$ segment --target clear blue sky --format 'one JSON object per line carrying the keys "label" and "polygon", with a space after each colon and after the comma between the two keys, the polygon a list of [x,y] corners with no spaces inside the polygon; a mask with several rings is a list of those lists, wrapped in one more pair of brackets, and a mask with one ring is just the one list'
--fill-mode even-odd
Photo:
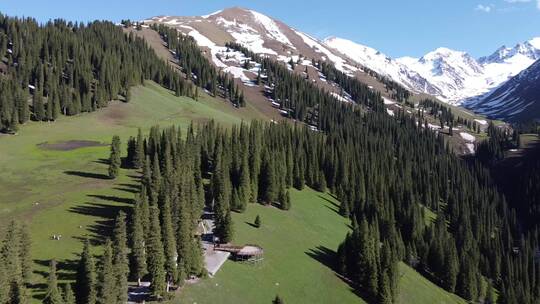
{"label": "clear blue sky", "polygon": [[3,14],[36,17],[40,22],[59,17],[70,20],[85,21],[99,19],[118,21],[124,18],[138,20],[157,15],[203,15],[226,7],[240,6],[256,10],[281,20],[294,27],[320,38],[335,36],[346,38],[375,48],[393,57],[408,56],[420,56],[440,46],[466,51],[476,57],[489,54],[503,44],[510,46],[540,35],[540,0],[391,0],[314,0],[308,1],[286,0],[239,0],[235,1],[215,0],[84,0],[0,0],[0,10]]}

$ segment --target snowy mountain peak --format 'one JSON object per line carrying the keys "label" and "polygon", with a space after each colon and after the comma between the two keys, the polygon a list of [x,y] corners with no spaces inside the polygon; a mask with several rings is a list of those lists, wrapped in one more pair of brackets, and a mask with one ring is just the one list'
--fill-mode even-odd
{"label": "snowy mountain peak", "polygon": [[522,56],[534,61],[540,58],[540,38],[534,38],[530,40],[522,43],[517,44],[512,48],[507,48],[505,45],[495,51],[492,55],[484,57],[479,58],[479,62],[482,64],[499,63],[503,63],[509,60],[513,60],[517,56]]}
{"label": "snowy mountain peak", "polygon": [[534,38],[528,41],[531,45],[538,49],[540,49],[540,37],[535,37],[537,38]]}
{"label": "snowy mountain peak", "polygon": [[346,39],[335,37],[329,37],[324,40],[324,44],[346,56],[355,62],[382,75],[386,76],[412,90],[419,92],[426,92],[429,94],[437,95],[441,93],[418,73],[411,70],[401,63],[375,49]]}

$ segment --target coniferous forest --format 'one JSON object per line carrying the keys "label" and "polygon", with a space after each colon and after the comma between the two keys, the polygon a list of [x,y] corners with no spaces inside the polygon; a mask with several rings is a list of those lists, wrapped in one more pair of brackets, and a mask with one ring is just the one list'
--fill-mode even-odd
{"label": "coniferous forest", "polygon": [[0,65],[0,132],[16,132],[19,125],[29,120],[42,121],[54,121],[61,115],[76,115],[80,113],[93,111],[106,106],[109,100],[122,99],[129,103],[129,87],[140,84],[147,78],[175,91],[178,95],[195,96],[195,89],[155,54],[142,38],[124,34],[121,28],[110,22],[95,22],[87,24],[67,22],[63,20],[54,20],[40,26],[34,19],[20,19],[0,15],[0,59],[4,58]]}
{"label": "coniferous forest", "polygon": [[[192,124],[186,129],[152,127],[147,135],[141,130],[130,138],[112,137],[108,178],[117,178],[122,165],[138,170],[139,189],[131,212],[116,214],[111,236],[104,241],[103,252],[98,258],[92,254],[90,241],[86,239],[78,261],[74,284],[59,286],[56,260],[50,262],[45,303],[84,304],[126,303],[129,282],[149,281],[152,298],[165,300],[190,277],[206,277],[198,226],[205,209],[214,212],[215,234],[221,244],[234,241],[235,229],[231,212],[243,212],[253,204],[275,206],[286,212],[293,207],[288,190],[310,187],[320,192],[329,192],[340,201],[339,213],[350,221],[351,230],[343,239],[332,258],[332,267],[371,303],[398,303],[399,262],[405,262],[444,289],[472,302],[493,303],[497,289],[499,304],[534,304],[540,300],[539,233],[538,229],[540,170],[538,159],[532,159],[521,181],[520,196],[509,199],[499,190],[487,166],[503,158],[503,150],[509,146],[508,135],[492,126],[488,128],[489,139],[478,147],[477,157],[466,161],[456,155],[442,135],[423,127],[420,117],[400,111],[393,117],[386,114],[381,93],[342,73],[326,62],[316,62],[323,75],[349,92],[355,104],[343,103],[324,90],[270,57],[262,57],[235,43],[226,46],[241,52],[262,66],[256,84],[273,88],[268,94],[294,120],[268,123],[255,120],[228,128],[213,122]],[[181,74],[159,58],[143,40],[108,22],[77,24],[56,20],[40,26],[33,20],[0,16],[0,57],[6,58],[0,67],[0,131],[13,133],[26,120],[53,121],[61,115],[75,115],[105,107],[110,100],[121,99],[129,103],[129,88],[148,79],[156,82],[180,95],[197,98],[199,89],[224,98],[241,108],[248,102],[231,77],[216,70],[201,52],[194,41],[164,26],[154,27],[177,57]],[[29,296],[31,263],[27,229],[13,222],[0,239],[0,303],[24,303]],[[444,124],[452,126],[456,120],[449,109],[425,99],[424,104]],[[407,102],[410,92],[388,80],[387,86],[397,100]],[[529,214],[526,226],[519,220],[521,214]],[[126,141],[127,151],[120,150],[122,140]],[[257,216],[256,226],[261,227],[263,219]],[[427,211],[433,212],[432,220],[428,221]]]}

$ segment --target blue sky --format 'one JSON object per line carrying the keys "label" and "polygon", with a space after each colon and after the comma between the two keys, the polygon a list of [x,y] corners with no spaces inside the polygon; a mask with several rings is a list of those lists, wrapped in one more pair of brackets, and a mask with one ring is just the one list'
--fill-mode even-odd
{"label": "blue sky", "polygon": [[214,0],[94,0],[90,1],[66,0],[0,0],[0,11],[7,15],[31,16],[43,21],[59,17],[70,20],[85,21],[99,19],[118,21],[123,18],[137,20],[157,15],[203,15],[226,7],[240,6],[256,10],[280,20],[296,28],[320,38],[335,36],[346,38],[375,48],[393,57],[408,56],[420,56],[440,46],[466,51],[476,57],[490,54],[501,45],[513,46],[516,42],[521,42],[540,35],[540,0],[454,0],[450,1],[438,0],[377,0],[313,0],[309,1],[285,0],[241,0],[236,1]]}

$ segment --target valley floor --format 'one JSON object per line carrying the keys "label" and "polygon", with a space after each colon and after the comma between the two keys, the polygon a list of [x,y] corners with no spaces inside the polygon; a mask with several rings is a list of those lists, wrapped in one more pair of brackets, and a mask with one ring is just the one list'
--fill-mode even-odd
{"label": "valley floor", "polygon": [[[264,247],[264,259],[261,263],[253,265],[227,261],[216,276],[185,287],[178,298],[170,303],[270,303],[277,294],[287,303],[365,303],[361,296],[334,272],[332,262],[337,246],[349,230],[348,221],[338,214],[339,203],[330,194],[323,194],[310,189],[304,189],[303,191],[291,190],[292,208],[288,211],[251,203],[244,214],[233,214],[235,233],[234,243],[239,245],[253,243]],[[405,264],[400,264],[400,284],[399,303],[466,303],[462,299],[445,291],[431,283]],[[252,223],[258,214],[263,222],[261,228],[255,228]]]}
{"label": "valley floor", "polygon": [[[63,282],[75,279],[73,274],[82,246],[81,240],[87,235],[95,244],[101,244],[110,232],[110,225],[118,210],[129,210],[138,187],[136,171],[122,170],[118,180],[109,180],[106,175],[110,141],[113,135],[120,135],[124,146],[130,136],[135,136],[139,126],[146,132],[153,125],[179,125],[185,129],[191,121],[204,122],[211,119],[228,126],[253,119],[268,119],[254,108],[237,109],[205,95],[197,102],[187,98],[179,98],[150,81],[146,85],[133,88],[131,102],[127,104],[115,102],[105,109],[76,117],[64,117],[53,123],[30,123],[22,127],[17,136],[0,136],[0,223],[6,223],[13,218],[22,218],[29,226],[32,238],[32,255],[35,265],[32,303],[39,303],[45,288],[49,260],[56,259],[59,263],[59,280]],[[277,293],[288,303],[364,303],[355,291],[334,273],[331,261],[338,244],[349,230],[346,220],[337,213],[339,203],[332,196],[307,189],[303,191],[292,190],[292,209],[286,212],[270,207],[252,204],[244,214],[234,214],[235,244],[254,243],[263,246],[266,260],[256,266],[227,261],[214,278],[210,278],[184,288],[173,303],[270,303]],[[430,283],[409,267],[401,264],[400,303],[459,303],[463,301]],[[258,213],[262,219],[262,228],[256,229],[251,224]],[[99,246],[93,252],[99,254]]]}

